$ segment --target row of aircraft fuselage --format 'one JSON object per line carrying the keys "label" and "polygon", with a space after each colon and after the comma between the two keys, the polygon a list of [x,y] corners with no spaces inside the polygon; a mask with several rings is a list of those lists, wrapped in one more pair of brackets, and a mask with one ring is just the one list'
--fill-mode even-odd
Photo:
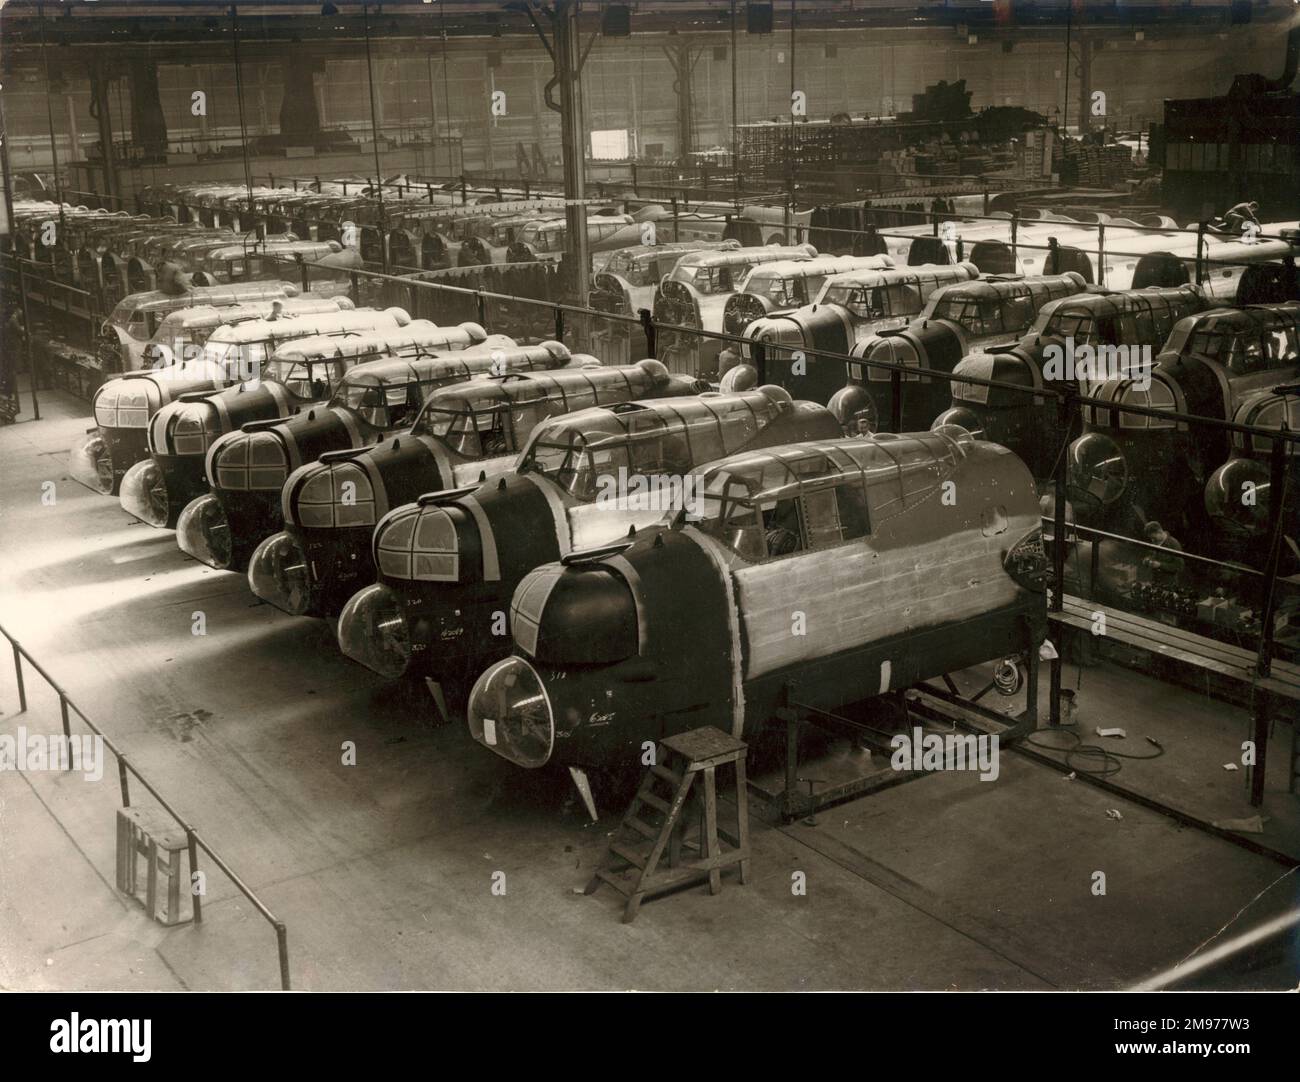
{"label": "row of aircraft fuselage", "polygon": [[[349,273],[369,266],[402,273],[442,271],[465,266],[556,259],[563,250],[564,200],[549,196],[508,198],[480,195],[489,202],[463,202],[466,197],[440,190],[387,189],[382,210],[376,196],[362,185],[327,182],[317,189],[253,188],[225,185],[164,186],[141,193],[142,214],[39,201],[15,203],[14,247],[19,255],[49,264],[54,276],[81,293],[58,295],[59,304],[85,316],[83,295],[110,310],[124,296],[156,288],[167,291],[178,273],[203,286],[247,282],[296,271],[292,263],[308,267],[315,293],[346,288]],[[668,213],[659,207],[644,207],[634,216],[609,210],[593,215],[587,223],[590,250],[599,253],[639,242]],[[723,230],[721,216],[686,215],[664,230],[664,240],[676,233],[696,237]]]}
{"label": "row of aircraft fuselage", "polygon": [[[1048,345],[1151,347],[1155,368],[1075,384],[1106,401],[1240,420],[1267,428],[1299,420],[1270,388],[1295,378],[1300,360],[1300,303],[1225,307],[1203,286],[1092,290],[1079,273],[989,277],[970,264],[898,266],[900,252],[851,261],[794,250],[726,248],[683,254],[659,285],[680,284],[698,312],[740,288],[753,319],[725,377],[711,384],[652,359],[611,366],[552,341],[525,346],[470,322],[449,328],[336,299],[265,295],[210,333],[199,359],[133,373],[105,384],[94,399],[95,427],[74,451],[74,472],[148,524],[175,529],[181,549],[213,567],[244,572],[255,595],[297,617],[335,618],[341,651],[388,679],[425,678],[465,713],[474,739],[520,767],[625,768],[641,762],[643,742],[706,723],[751,736],[787,697],[825,709],[1034,648],[1046,633],[1039,485],[1066,444],[1076,516],[1108,526],[1199,518],[1231,540],[1259,534],[1268,506],[1235,510],[1232,486],[1268,475],[1268,439],[1235,443],[1150,417],[1086,410],[1082,433],[1061,433],[1053,400],[1031,394],[1054,384],[1045,364]],[[883,432],[893,408],[891,377],[874,360],[956,373],[956,383],[904,373],[901,434]],[[974,382],[991,378],[1025,387],[1024,395]],[[818,359],[817,350],[849,354],[862,363]],[[748,364],[760,342],[765,381]]]}

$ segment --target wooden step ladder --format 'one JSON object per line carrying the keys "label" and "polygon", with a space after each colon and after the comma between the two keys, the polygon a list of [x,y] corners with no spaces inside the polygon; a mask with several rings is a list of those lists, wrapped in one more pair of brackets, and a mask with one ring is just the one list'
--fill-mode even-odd
{"label": "wooden step ladder", "polygon": [[[704,727],[663,739],[657,745],[655,763],[648,768],[604,859],[583,892],[592,895],[603,881],[627,897],[622,923],[634,921],[643,898],[707,878],[711,895],[721,892],[721,870],[739,863],[741,884],[747,883],[749,870],[748,814],[745,763],[747,745],[714,727]],[[717,768],[733,764],[736,781],[736,835],[721,835],[729,844],[724,852],[717,821]],[[697,843],[685,838],[690,825],[697,820],[699,828]],[[683,848],[695,848],[695,858],[682,861]],[[659,869],[666,852],[669,868]],[[670,793],[655,792],[656,785],[670,789]],[[703,786],[692,786],[701,774]]]}

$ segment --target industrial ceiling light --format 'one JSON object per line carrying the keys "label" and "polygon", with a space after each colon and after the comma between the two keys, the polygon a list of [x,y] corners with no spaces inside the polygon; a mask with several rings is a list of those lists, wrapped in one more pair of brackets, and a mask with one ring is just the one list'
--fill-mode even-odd
{"label": "industrial ceiling light", "polygon": [[746,27],[747,33],[756,34],[771,34],[773,30],[773,4],[769,2],[755,2],[751,1],[746,4]]}
{"label": "industrial ceiling light", "polygon": [[631,9],[629,5],[620,3],[606,5],[602,13],[601,33],[604,37],[631,37]]}

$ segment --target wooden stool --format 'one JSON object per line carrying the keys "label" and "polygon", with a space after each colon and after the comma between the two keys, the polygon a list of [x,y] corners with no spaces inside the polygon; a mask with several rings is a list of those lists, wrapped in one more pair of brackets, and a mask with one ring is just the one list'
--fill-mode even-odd
{"label": "wooden stool", "polygon": [[[142,903],[148,916],[164,925],[171,926],[193,919],[191,914],[182,918],[181,908],[182,856],[188,849],[187,836],[166,813],[140,808],[119,808],[117,812],[117,888]],[[146,881],[143,893],[139,889],[138,858],[141,854],[147,859]],[[165,892],[159,893],[159,874],[165,879]]]}
{"label": "wooden stool", "polygon": [[[592,895],[603,881],[627,897],[623,923],[634,920],[643,898],[707,878],[711,895],[721,892],[721,869],[739,863],[741,884],[747,883],[749,870],[748,821],[745,764],[747,746],[716,728],[704,727],[660,740],[655,764],[649,767],[605,858],[583,892]],[[723,851],[717,821],[716,769],[727,764],[734,764],[736,780],[737,831],[734,837],[723,834],[731,847]],[[697,813],[699,829],[696,858],[681,862],[688,828]],[[684,815],[695,778],[702,775],[702,791],[696,787],[691,815]],[[656,782],[671,786],[671,795],[655,794]],[[669,857],[669,870],[658,870],[666,849]],[[641,817],[644,808],[650,816],[663,816],[658,824]],[[630,878],[625,874],[630,868],[639,870]]]}

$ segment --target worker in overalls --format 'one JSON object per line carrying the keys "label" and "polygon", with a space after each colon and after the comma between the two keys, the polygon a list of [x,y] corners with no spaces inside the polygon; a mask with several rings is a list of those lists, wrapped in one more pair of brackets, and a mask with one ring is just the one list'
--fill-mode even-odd
{"label": "worker in overalls", "polygon": [[1059,242],[1055,236],[1048,238],[1048,252],[1044,264],[1044,273],[1051,275],[1060,274],[1061,256]]}
{"label": "worker in overalls", "polygon": [[1163,586],[1172,585],[1183,571],[1184,561],[1178,554],[1183,551],[1181,544],[1165,530],[1158,521],[1152,520],[1146,524],[1144,531],[1146,542],[1160,547],[1155,550],[1147,549],[1142,563],[1151,571],[1151,581]]}

